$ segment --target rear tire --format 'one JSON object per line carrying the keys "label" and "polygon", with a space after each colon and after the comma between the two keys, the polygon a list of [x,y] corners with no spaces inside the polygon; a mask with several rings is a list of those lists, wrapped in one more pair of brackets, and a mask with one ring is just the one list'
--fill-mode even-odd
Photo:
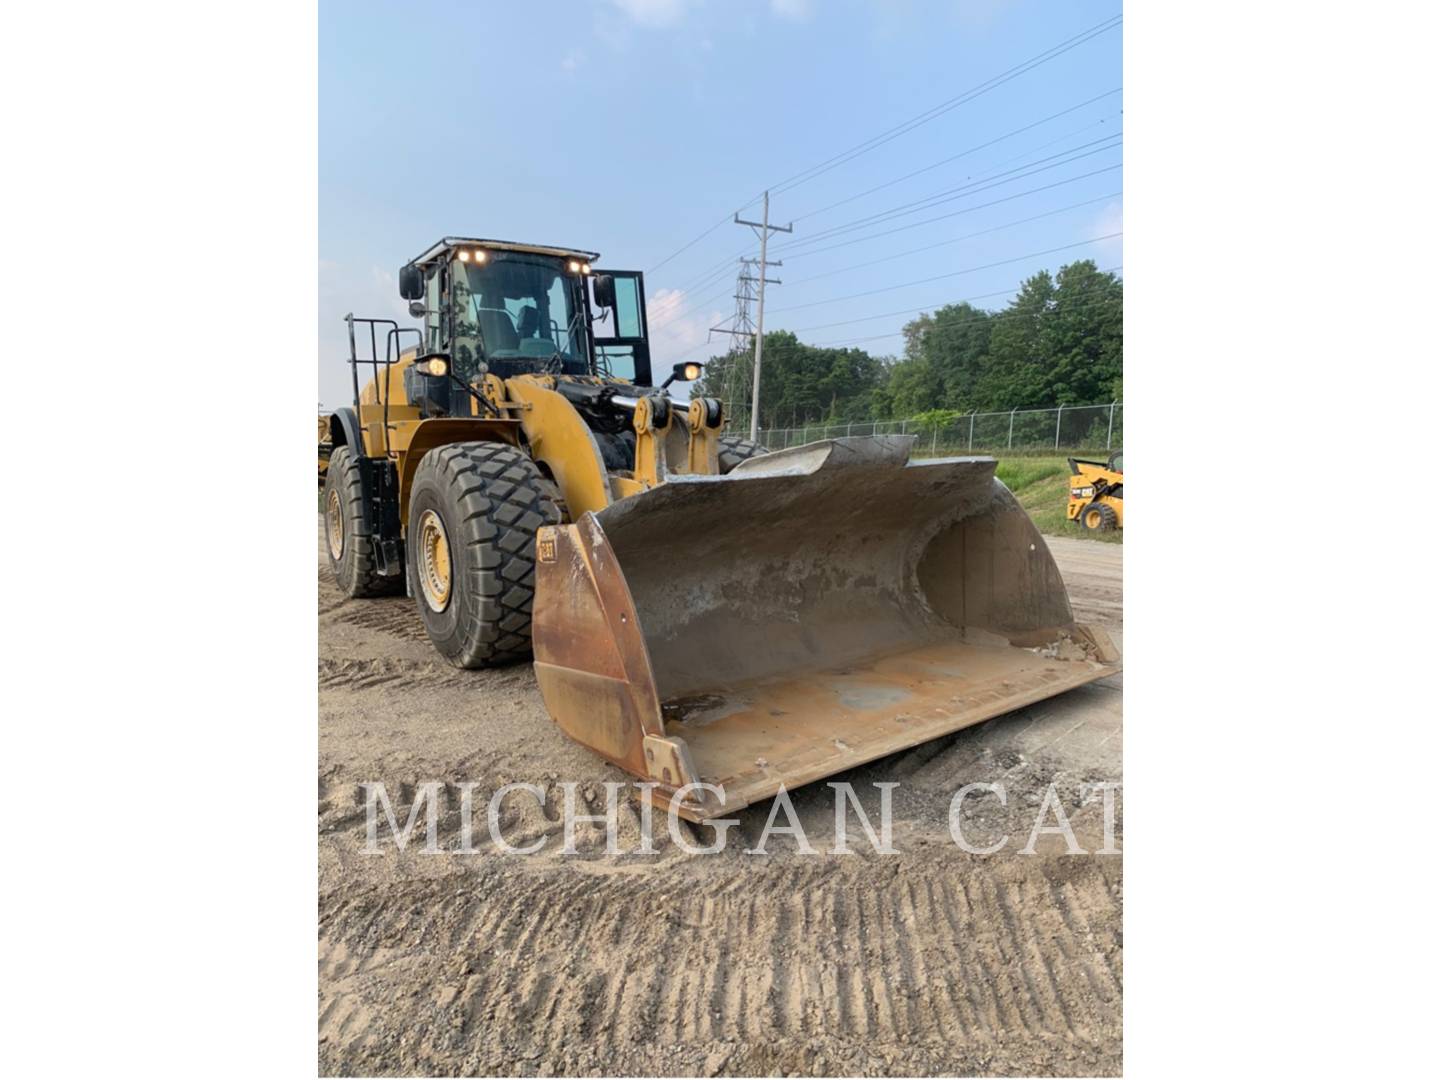
{"label": "rear tire", "polygon": [[480,668],[528,659],[531,651],[531,618],[535,583],[534,538],[540,526],[560,523],[561,513],[554,500],[554,489],[526,453],[501,443],[470,442],[446,445],[424,455],[411,489],[406,558],[419,614],[435,647],[457,668]]}
{"label": "rear tire", "polygon": [[1080,512],[1079,518],[1083,528],[1089,532],[1102,532],[1114,530],[1118,524],[1118,518],[1114,509],[1106,504],[1098,503],[1085,506]]}
{"label": "rear tire", "polygon": [[326,472],[321,507],[324,538],[337,585],[348,598],[364,598],[394,595],[403,591],[404,583],[402,576],[387,577],[379,575],[372,537],[366,532],[363,513],[365,498],[359,463],[353,458],[350,446],[340,446],[332,451]]}
{"label": "rear tire", "polygon": [[769,453],[767,449],[757,444],[735,436],[720,436],[718,457],[720,475],[728,473],[743,461]]}

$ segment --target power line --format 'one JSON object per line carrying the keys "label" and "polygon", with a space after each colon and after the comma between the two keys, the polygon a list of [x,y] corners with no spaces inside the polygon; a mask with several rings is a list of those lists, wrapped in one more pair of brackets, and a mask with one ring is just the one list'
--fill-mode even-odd
{"label": "power line", "polygon": [[992,146],[1120,92],[1122,88],[1118,87],[1087,100],[1003,134],[965,150],[825,206],[798,216],[794,220],[799,221],[824,213],[858,199],[960,159],[978,151]]}
{"label": "power line", "polygon": [[[686,243],[650,268],[646,273],[652,273],[684,252],[724,225],[731,223],[732,214],[728,213],[714,224],[708,227],[693,239]],[[734,211],[737,214],[760,200],[761,196],[757,195]]]}
{"label": "power line", "polygon": [[[690,287],[678,287],[670,291],[679,294],[688,295],[721,281],[728,282],[721,288],[722,292],[729,287],[728,280],[734,265],[738,258],[728,259],[726,265],[717,272],[711,273],[702,279],[698,279]],[[693,299],[686,299],[680,307],[688,308],[694,303]],[[654,325],[663,325],[664,319]],[[668,317],[672,317],[679,312],[674,312]]]}
{"label": "power line", "polygon": [[788,191],[883,145],[994,89],[1108,31],[1117,28],[1123,20],[1123,15],[1115,15],[1076,35],[944,102],[823,162],[771,186],[772,193],[778,194]]}
{"label": "power line", "polygon": [[[1121,164],[1108,167],[1079,175],[980,204],[869,235],[842,241],[838,243],[806,251],[793,252],[787,251],[785,256],[791,259],[813,255],[865,242],[929,224],[995,206],[1034,194],[1050,190],[1119,169]],[[651,325],[656,328],[674,321],[682,314],[690,313],[720,297],[725,290],[721,290],[699,301],[687,300],[676,309],[662,316]]]}
{"label": "power line", "polygon": [[1116,232],[1061,246],[944,274],[851,294],[775,309],[775,313],[790,311],[841,302],[963,275],[1014,263],[1120,237],[1124,233]]}
{"label": "power line", "polygon": [[[968,90],[929,109],[837,155],[773,185],[768,189],[777,194],[790,190],[881,146],[1024,74],[1121,25],[1124,14],[1110,17]],[[692,247],[730,221],[732,216],[728,213],[695,237],[655,264],[647,272],[652,273]],[[763,196],[757,195],[739,208],[738,213],[754,205]]]}
{"label": "power line", "polygon": [[[1118,87],[1031,122],[959,153],[847,197],[794,219],[813,217],[959,159],[1071,113],[1120,92],[1123,88]],[[687,293],[703,286],[723,274],[727,274],[736,259],[744,255],[746,249],[742,249],[708,268],[686,283],[674,287]],[[1107,121],[1106,118],[1035,147],[1016,157],[1023,157]],[[718,224],[708,229],[697,241],[717,229]],[[1018,158],[1010,158],[997,164],[1005,164]],[[982,172],[981,177],[991,174]]]}
{"label": "power line", "polygon": [[777,250],[786,250],[831,238],[911,214],[921,212],[949,202],[1024,179],[1107,151],[1121,148],[1121,143],[1113,141],[1123,137],[1123,132],[1116,132],[1090,142],[996,174],[976,179],[888,209],[823,230],[810,237],[780,246]]}
{"label": "power line", "polygon": [[987,203],[979,204],[877,233],[809,251],[787,252],[787,257],[791,259],[808,256],[868,241],[994,206],[1020,198],[1059,187],[1121,168],[1121,162],[1117,164],[1000,198]]}
{"label": "power line", "polygon": [[906,256],[916,254],[1032,222],[1118,197],[1123,193],[1118,191],[1032,216],[946,240],[836,269],[801,279],[791,279],[792,286],[810,282],[853,270],[865,268]]}

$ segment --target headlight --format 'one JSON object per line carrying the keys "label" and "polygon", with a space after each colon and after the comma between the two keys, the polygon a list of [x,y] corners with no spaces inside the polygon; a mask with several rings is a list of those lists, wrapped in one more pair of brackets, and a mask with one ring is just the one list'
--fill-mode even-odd
{"label": "headlight", "polygon": [[445,359],[441,357],[434,357],[415,363],[416,370],[425,375],[442,377],[448,374],[448,365]]}
{"label": "headlight", "polygon": [[697,381],[700,377],[703,366],[698,363],[687,363],[685,369],[684,377],[686,381]]}

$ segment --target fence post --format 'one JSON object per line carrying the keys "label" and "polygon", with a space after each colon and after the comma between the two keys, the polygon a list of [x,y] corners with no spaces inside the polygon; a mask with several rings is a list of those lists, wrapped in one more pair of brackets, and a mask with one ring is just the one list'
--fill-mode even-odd
{"label": "fence post", "polygon": [[975,417],[977,410],[972,410],[970,417],[969,434],[967,444],[967,452],[973,452],[973,437]]}
{"label": "fence post", "polygon": [[937,424],[934,430],[934,434],[932,440],[932,456],[936,453],[938,445],[938,436],[939,428]]}
{"label": "fence post", "polygon": [[1061,426],[1061,417],[1063,413],[1063,405],[1057,408],[1057,418],[1055,438],[1055,449],[1059,449],[1060,434]]}
{"label": "fence post", "polygon": [[1010,412],[1009,427],[1009,432],[1007,436],[1007,449],[1013,448],[1013,422],[1016,409],[1012,408]]}
{"label": "fence post", "polygon": [[1116,402],[1112,401],[1109,412],[1109,422],[1107,428],[1107,433],[1106,450],[1111,450],[1111,442],[1113,431],[1113,421]]}
{"label": "fence post", "polygon": [[903,435],[908,433],[907,429],[908,423],[908,419],[902,419],[902,423],[901,434]]}
{"label": "fence post", "polygon": [[847,424],[847,437],[851,436],[853,429],[853,422]]}

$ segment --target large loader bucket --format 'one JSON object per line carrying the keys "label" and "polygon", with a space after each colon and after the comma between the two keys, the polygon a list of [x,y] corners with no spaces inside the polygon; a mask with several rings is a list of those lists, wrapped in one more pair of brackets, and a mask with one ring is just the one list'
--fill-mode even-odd
{"label": "large loader bucket", "polygon": [[[725,476],[682,476],[567,525],[543,530],[537,541],[538,579],[533,628],[537,678],[548,709],[565,733],[636,775],[657,782],[649,798],[695,821],[728,813],[761,799],[1049,697],[1118,670],[1118,657],[1104,632],[1074,624],[1064,585],[1042,538],[984,456],[909,463],[909,436],[829,440],[752,459]],[[724,791],[680,790],[701,780]]]}

